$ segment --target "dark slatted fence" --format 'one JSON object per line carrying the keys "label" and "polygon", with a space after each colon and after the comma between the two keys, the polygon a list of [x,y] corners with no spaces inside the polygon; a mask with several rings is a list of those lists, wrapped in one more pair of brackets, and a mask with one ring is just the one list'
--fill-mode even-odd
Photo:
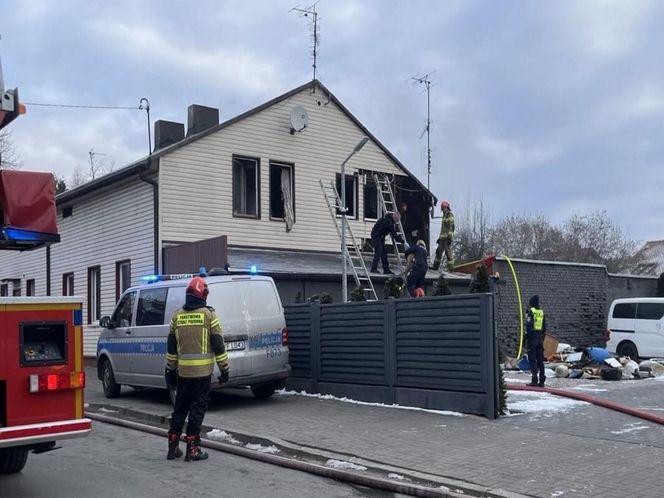
{"label": "dark slatted fence", "polygon": [[293,369],[288,388],[349,397],[359,400],[479,414],[491,418],[496,417],[498,398],[497,363],[493,313],[493,300],[490,294],[465,295],[326,305],[304,304],[286,306],[286,320],[289,331],[290,360]]}

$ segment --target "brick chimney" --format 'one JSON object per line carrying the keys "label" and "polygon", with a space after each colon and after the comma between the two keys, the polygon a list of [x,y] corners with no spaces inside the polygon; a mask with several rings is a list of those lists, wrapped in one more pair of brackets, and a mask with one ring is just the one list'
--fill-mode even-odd
{"label": "brick chimney", "polygon": [[188,122],[187,137],[201,132],[219,124],[219,110],[216,108],[193,104],[188,107]]}
{"label": "brick chimney", "polygon": [[184,124],[180,123],[162,120],[157,120],[154,125],[154,129],[155,151],[166,147],[178,142],[184,138]]}

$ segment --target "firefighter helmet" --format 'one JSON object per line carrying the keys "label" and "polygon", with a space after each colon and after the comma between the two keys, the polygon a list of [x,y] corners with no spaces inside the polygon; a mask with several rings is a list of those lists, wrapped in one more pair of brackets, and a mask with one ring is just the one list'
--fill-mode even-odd
{"label": "firefighter helmet", "polygon": [[186,294],[190,294],[200,299],[206,300],[209,292],[208,286],[205,280],[201,277],[197,276],[192,278],[188,285],[186,290]]}
{"label": "firefighter helmet", "polygon": [[450,205],[448,201],[444,200],[442,200],[440,206],[441,210],[446,209],[450,209]]}
{"label": "firefighter helmet", "polygon": [[417,241],[416,244],[421,247],[426,249],[426,244],[423,239],[422,241],[421,239]]}

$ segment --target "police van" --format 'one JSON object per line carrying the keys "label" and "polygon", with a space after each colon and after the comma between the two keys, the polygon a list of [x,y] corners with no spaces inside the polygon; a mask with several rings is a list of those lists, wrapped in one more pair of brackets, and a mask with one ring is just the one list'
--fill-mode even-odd
{"label": "police van", "polygon": [[[223,335],[229,356],[230,379],[223,387],[249,387],[256,398],[266,398],[282,387],[291,370],[289,363],[288,334],[280,298],[274,282],[270,277],[254,275],[221,275],[206,277],[209,289],[207,304],[214,308],[221,322]],[[105,396],[110,399],[119,396],[122,385],[168,389],[164,375],[170,318],[185,303],[185,289],[192,275],[149,277],[153,282],[127,289],[120,298],[113,314],[102,318],[100,324],[103,328],[97,343],[97,374],[102,383]],[[219,372],[216,364],[211,388],[220,389],[216,380]],[[170,398],[174,400],[175,393],[172,389]]]}

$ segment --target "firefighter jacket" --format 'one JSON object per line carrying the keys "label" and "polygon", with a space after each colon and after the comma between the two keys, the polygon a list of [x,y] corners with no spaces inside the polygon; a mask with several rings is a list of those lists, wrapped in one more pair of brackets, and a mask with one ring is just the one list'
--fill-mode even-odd
{"label": "firefighter jacket", "polygon": [[383,217],[378,220],[374,225],[371,232],[371,238],[374,239],[383,238],[389,234],[394,239],[397,241],[402,242],[401,237],[397,234],[394,219],[392,213],[386,213]]}
{"label": "firefighter jacket", "polygon": [[526,324],[526,329],[528,334],[541,333],[542,335],[546,332],[546,328],[544,312],[541,308],[532,307],[527,311]]}
{"label": "firefighter jacket", "polygon": [[178,369],[179,377],[194,378],[208,377],[212,375],[215,361],[217,363],[220,371],[228,370],[228,354],[225,349],[220,320],[211,308],[204,306],[194,309],[188,309],[182,308],[175,313],[171,319],[168,339],[167,366],[169,370]]}
{"label": "firefighter jacket", "polygon": [[439,239],[451,239],[455,230],[454,217],[453,213],[449,210],[443,214],[441,229]]}

